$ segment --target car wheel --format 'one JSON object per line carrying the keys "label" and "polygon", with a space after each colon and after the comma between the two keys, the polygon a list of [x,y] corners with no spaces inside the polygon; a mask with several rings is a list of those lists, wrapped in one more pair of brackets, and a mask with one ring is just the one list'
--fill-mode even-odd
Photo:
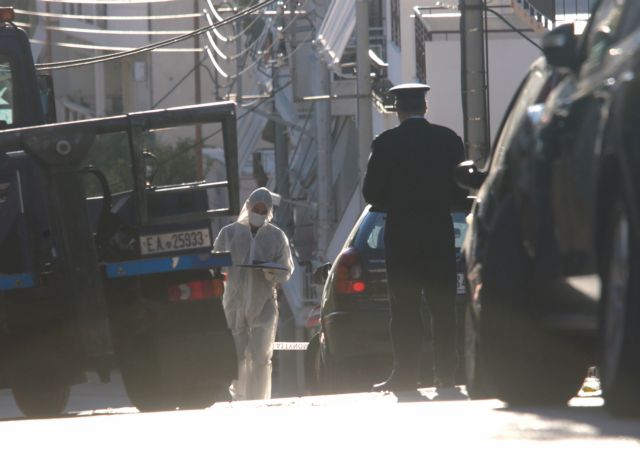
{"label": "car wheel", "polygon": [[486,363],[481,344],[479,315],[475,314],[470,305],[466,311],[465,320],[464,360],[466,380],[466,387],[469,397],[473,399],[484,399],[493,397],[487,383]]}
{"label": "car wheel", "polygon": [[70,394],[70,385],[53,382],[46,378],[41,379],[34,379],[12,387],[13,396],[17,405],[20,410],[26,417],[35,418],[41,418],[59,416],[65,411]]}
{"label": "car wheel", "polygon": [[487,253],[482,270],[482,286],[478,293],[474,307],[468,315],[469,320],[465,359],[471,398],[483,398],[491,394],[508,403],[527,405],[565,403],[577,393],[585,377],[587,365],[581,356],[576,343],[568,339],[553,335],[543,328],[534,312],[539,308],[534,301],[532,273],[520,236],[521,231],[513,201],[507,201],[503,206],[488,240]]}
{"label": "car wheel", "polygon": [[616,415],[629,416],[636,416],[640,415],[640,354],[640,266],[637,251],[638,247],[634,241],[631,223],[627,208],[622,199],[618,198],[611,207],[607,219],[604,246],[604,267],[602,273],[603,292],[601,296],[601,311],[600,328],[601,332],[600,369],[603,393],[606,408]]}

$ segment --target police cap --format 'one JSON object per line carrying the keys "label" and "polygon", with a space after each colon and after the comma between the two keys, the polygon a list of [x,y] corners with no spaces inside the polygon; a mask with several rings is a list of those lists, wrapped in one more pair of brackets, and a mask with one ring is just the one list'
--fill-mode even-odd
{"label": "police cap", "polygon": [[419,110],[426,107],[425,98],[426,93],[431,89],[429,85],[418,83],[407,83],[403,84],[397,85],[389,89],[389,93],[395,96],[397,109],[407,111]]}

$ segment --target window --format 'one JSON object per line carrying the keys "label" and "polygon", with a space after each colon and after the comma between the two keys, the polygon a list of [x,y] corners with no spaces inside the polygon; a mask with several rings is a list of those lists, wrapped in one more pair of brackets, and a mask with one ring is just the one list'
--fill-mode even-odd
{"label": "window", "polygon": [[391,0],[390,6],[391,10],[390,12],[391,24],[391,39],[394,44],[399,48],[401,48],[400,9],[399,0]]}
{"label": "window", "polygon": [[357,225],[357,230],[353,241],[353,245],[359,248],[378,250],[384,249],[384,235],[386,219],[386,214],[374,211],[369,211]]}
{"label": "window", "polygon": [[376,218],[376,222],[373,226],[367,238],[367,244],[369,248],[374,249],[383,249],[384,231],[384,218],[378,217],[380,218]]}
{"label": "window", "polygon": [[11,67],[9,59],[5,56],[0,56],[0,129],[13,125],[14,121],[13,90],[13,80]]}
{"label": "window", "polygon": [[454,233],[455,246],[456,250],[461,249],[466,233],[468,226],[465,219],[465,214],[457,212],[452,214]]}

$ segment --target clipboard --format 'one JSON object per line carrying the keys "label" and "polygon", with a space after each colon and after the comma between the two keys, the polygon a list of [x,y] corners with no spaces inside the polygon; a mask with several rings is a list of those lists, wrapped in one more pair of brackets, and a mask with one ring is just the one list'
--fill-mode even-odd
{"label": "clipboard", "polygon": [[252,264],[247,264],[233,265],[233,266],[245,268],[268,269],[287,271],[289,270],[289,268],[281,264],[273,262],[259,262],[257,261]]}

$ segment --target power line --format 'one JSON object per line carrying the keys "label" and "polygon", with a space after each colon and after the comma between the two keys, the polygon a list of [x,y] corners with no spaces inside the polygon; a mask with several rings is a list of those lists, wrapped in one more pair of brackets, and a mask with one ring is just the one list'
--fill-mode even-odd
{"label": "power line", "polygon": [[[51,44],[54,46],[69,48],[81,49],[99,51],[108,51],[127,52],[137,48],[94,45],[65,42],[57,42]],[[150,50],[150,52],[202,52],[204,48],[159,48]],[[35,44],[47,44],[46,41],[34,39],[29,39],[30,43]],[[43,70],[37,65],[36,65],[38,70]],[[91,63],[100,63],[98,61]]]}
{"label": "power line", "polygon": [[137,15],[133,16],[122,16],[100,15],[81,15],[60,13],[42,12],[18,9],[14,9],[14,13],[22,15],[49,18],[71,19],[82,20],[116,21],[161,20],[186,19],[191,18],[201,17],[203,13],[190,13],[166,15],[142,16]]}
{"label": "power line", "polygon": [[[260,64],[262,61],[259,57],[250,64],[246,66],[235,74],[228,77],[230,79],[234,79],[242,75],[255,67]],[[302,40],[298,43],[298,47],[293,51],[285,56],[283,58],[287,58],[296,53],[301,44],[311,42],[315,33],[312,28],[312,31]],[[268,52],[269,53],[278,46],[281,44],[275,39],[274,42],[267,48],[261,51],[263,54]],[[286,32],[289,28],[293,26],[298,19],[305,16],[295,16],[294,19],[289,22],[286,27],[281,30],[282,33]],[[229,86],[233,86],[232,82]]]}
{"label": "power line", "polygon": [[131,56],[174,44],[192,38],[208,31],[213,30],[236,21],[275,2],[277,0],[266,0],[256,5],[248,8],[222,21],[215,24],[202,27],[190,33],[134,49],[135,50],[118,52],[102,56],[58,62],[39,64],[36,65],[37,70],[55,70],[91,64],[113,60]]}
{"label": "power line", "polygon": [[[180,157],[195,148],[200,146],[204,146],[206,141],[222,132],[221,127],[201,140],[199,143],[191,145],[180,151],[176,153],[167,159],[163,161],[158,163],[158,168],[164,166]],[[259,107],[263,104],[272,101],[270,97],[265,99],[261,100],[255,105],[245,111],[235,119],[239,120],[252,113]],[[272,92],[273,95],[289,87],[292,83],[291,80]]]}
{"label": "power line", "polygon": [[166,3],[172,2],[175,0],[38,0],[46,3],[68,3],[89,5],[102,4],[116,4],[120,5],[141,4]]}

